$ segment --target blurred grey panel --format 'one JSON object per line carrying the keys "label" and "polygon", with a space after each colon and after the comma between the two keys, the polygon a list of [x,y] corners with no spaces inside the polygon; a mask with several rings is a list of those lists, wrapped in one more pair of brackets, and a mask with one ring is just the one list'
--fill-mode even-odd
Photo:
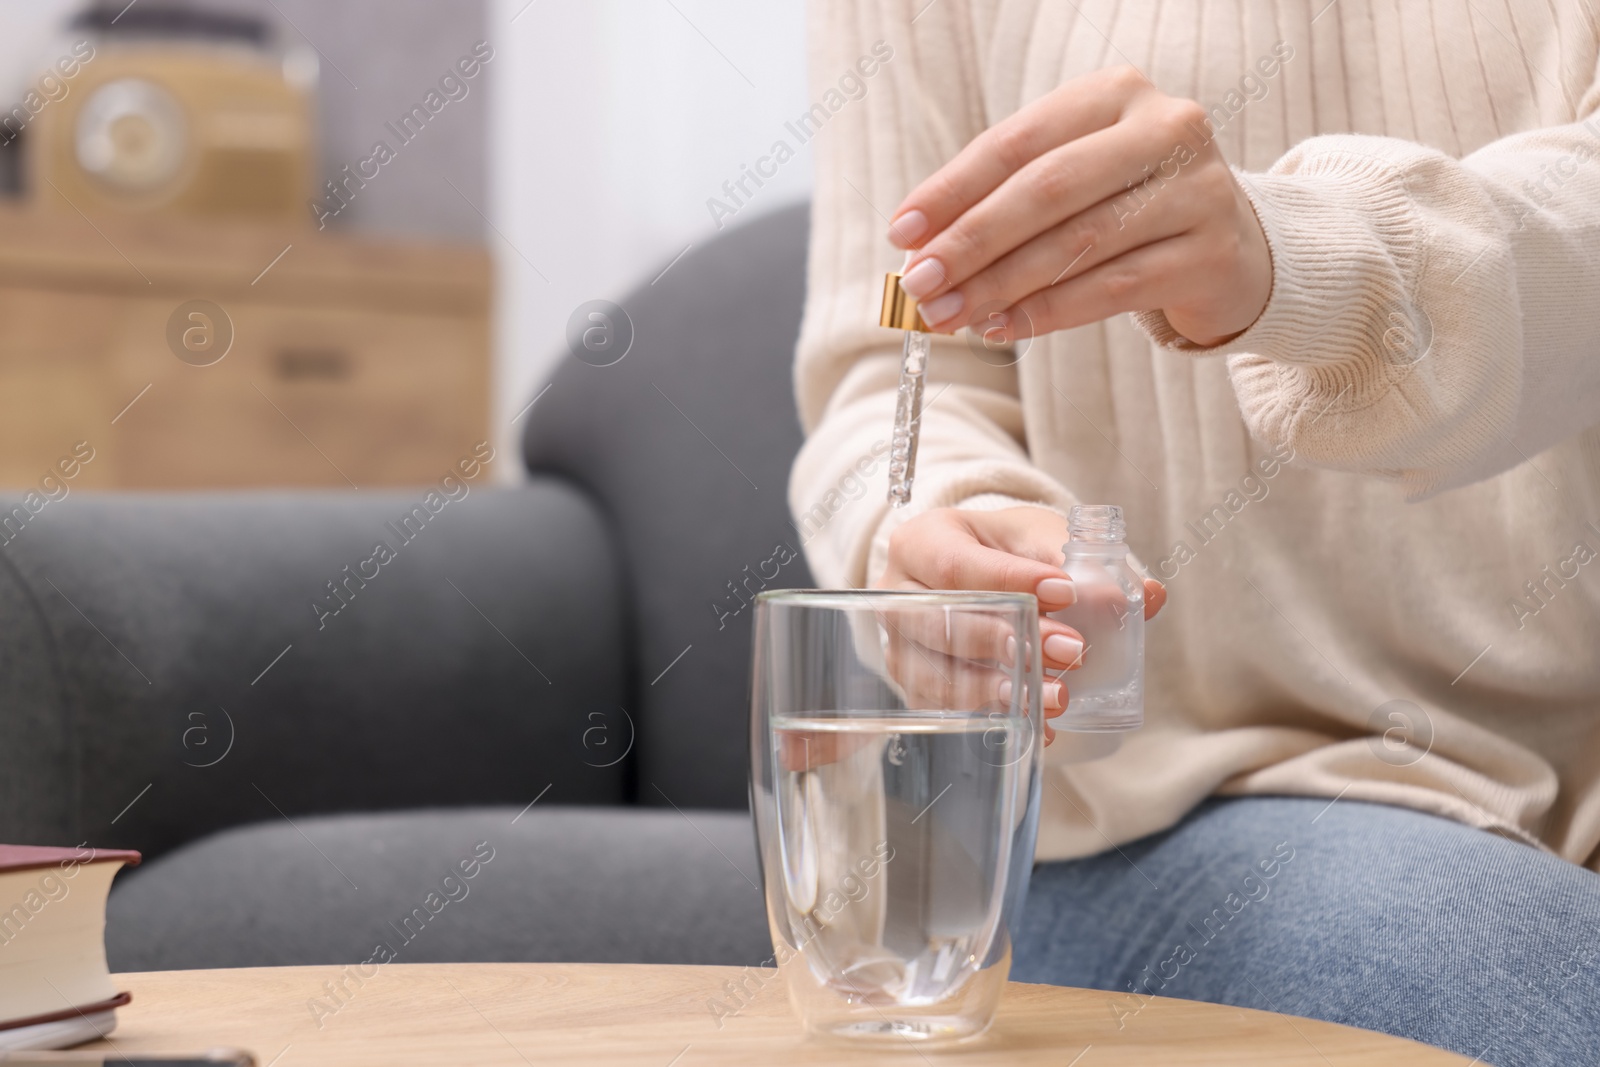
{"label": "blurred grey panel", "polygon": [[310,44],[320,55],[318,187],[343,169],[371,156],[375,142],[385,140],[397,153],[328,226],[364,231],[479,240],[486,230],[481,211],[487,214],[487,153],[490,83],[494,59],[470,82],[467,96],[447,104],[410,143],[404,145],[385,127],[409,111],[479,41],[497,44],[487,24],[487,0],[206,0],[207,7],[251,12],[268,18],[279,26],[282,45]]}

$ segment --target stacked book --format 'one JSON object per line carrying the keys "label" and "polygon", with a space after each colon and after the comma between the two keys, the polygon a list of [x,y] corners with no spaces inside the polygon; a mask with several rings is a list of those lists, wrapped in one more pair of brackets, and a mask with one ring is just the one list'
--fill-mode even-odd
{"label": "stacked book", "polygon": [[105,1036],[115,1027],[115,1009],[129,1001],[130,995],[114,988],[104,949],[105,908],[113,877],[124,864],[138,864],[138,852],[0,845],[0,1052],[66,1047]]}

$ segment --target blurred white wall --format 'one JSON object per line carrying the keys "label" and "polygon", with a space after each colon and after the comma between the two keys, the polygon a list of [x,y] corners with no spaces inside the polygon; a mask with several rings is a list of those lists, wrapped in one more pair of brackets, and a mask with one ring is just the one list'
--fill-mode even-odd
{"label": "blurred white wall", "polygon": [[55,57],[49,54],[49,47],[59,35],[62,22],[82,5],[78,0],[0,0],[0,99],[7,110],[20,100],[40,72],[41,56],[46,65]]}
{"label": "blurred white wall", "polygon": [[[497,231],[487,235],[499,265],[496,425],[509,448],[526,419],[511,425],[559,359],[572,358],[564,349],[565,322],[577,306],[592,299],[618,300],[640,280],[647,282],[688,246],[689,254],[718,231],[705,202],[784,135],[783,124],[807,108],[802,0],[494,0],[488,16],[490,38],[498,50],[490,126],[490,216]],[[806,148],[751,198],[731,225],[809,196],[812,160]]]}

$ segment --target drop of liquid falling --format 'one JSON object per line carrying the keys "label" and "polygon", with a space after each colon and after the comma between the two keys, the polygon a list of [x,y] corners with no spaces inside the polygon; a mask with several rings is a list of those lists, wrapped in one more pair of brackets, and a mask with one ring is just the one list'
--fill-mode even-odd
{"label": "drop of liquid falling", "polygon": [[889,737],[887,752],[887,757],[894,766],[902,766],[907,753],[906,746],[900,734],[894,734]]}

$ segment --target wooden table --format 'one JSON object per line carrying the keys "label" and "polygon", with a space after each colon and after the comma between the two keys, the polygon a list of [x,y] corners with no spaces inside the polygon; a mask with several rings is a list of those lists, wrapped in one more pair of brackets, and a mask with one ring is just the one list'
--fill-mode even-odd
{"label": "wooden table", "polygon": [[[363,981],[348,967],[298,967],[124,974],[115,979],[134,996],[109,1044],[122,1054],[205,1050],[220,1045],[252,1050],[262,1066],[465,1064],[483,1067],[570,1063],[594,1067],[702,1067],[725,1065],[902,1063],[909,1067],[942,1063],[1111,1067],[1115,1065],[1303,1065],[1307,1067],[1468,1065],[1468,1059],[1389,1037],[1318,1021],[1171,999],[1154,998],[1120,1027],[1111,1005],[1127,1002],[1111,993],[1012,983],[988,1035],[953,1050],[858,1051],[803,1041],[779,977],[768,982],[720,1030],[707,1004],[724,993],[724,982],[757,973],[722,967],[543,964],[385,965]],[[348,988],[336,1005],[325,982]]]}

